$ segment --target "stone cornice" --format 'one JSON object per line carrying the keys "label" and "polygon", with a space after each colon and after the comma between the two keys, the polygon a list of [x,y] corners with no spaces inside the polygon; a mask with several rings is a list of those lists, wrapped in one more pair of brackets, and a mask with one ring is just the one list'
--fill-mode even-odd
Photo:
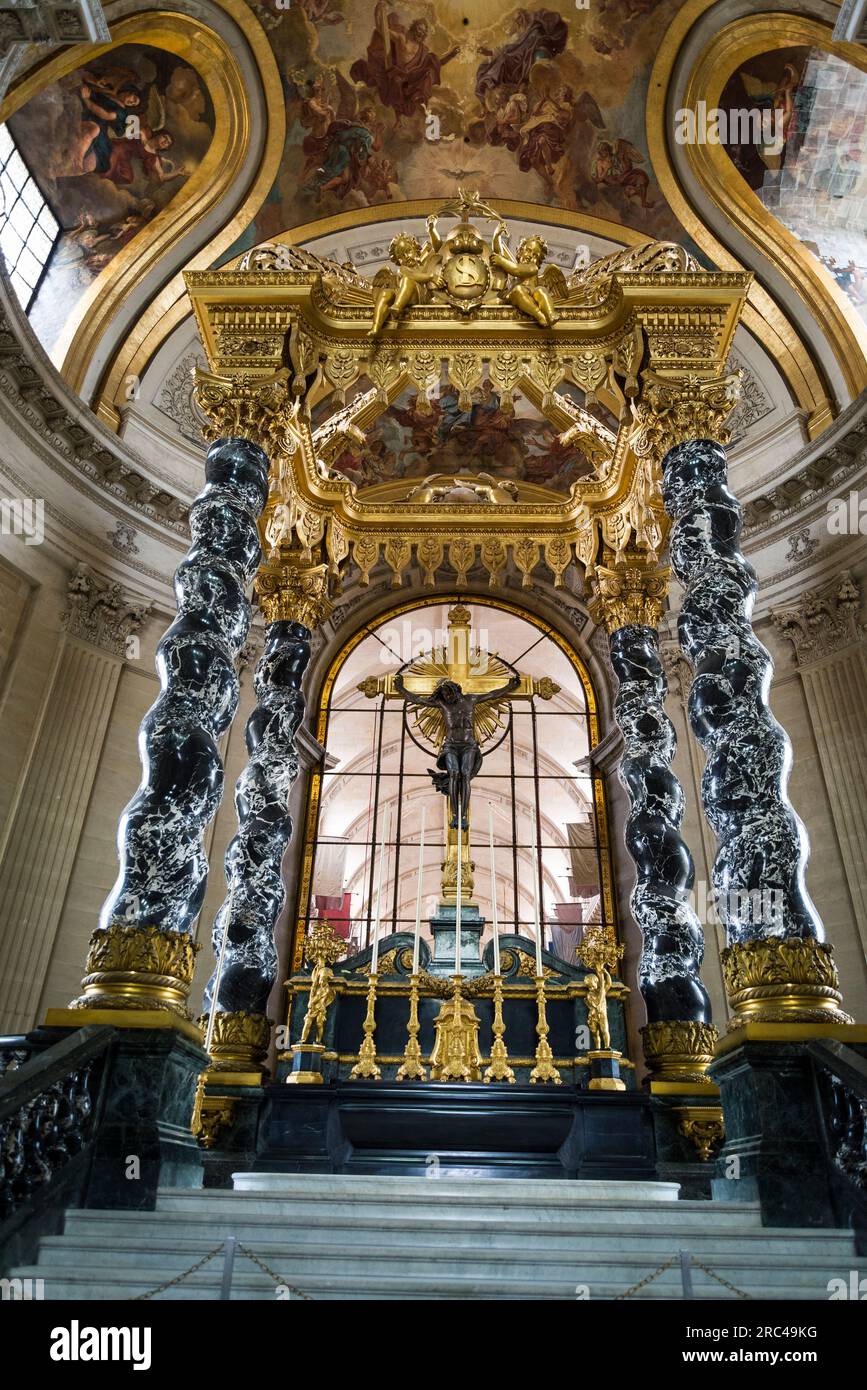
{"label": "stone cornice", "polygon": [[163,538],[160,527],[182,538],[187,534],[188,502],[161,482],[150,478],[145,464],[98,421],[91,411],[67,387],[32,334],[4,275],[0,289],[0,395],[7,424],[41,456],[48,466],[78,490],[96,498],[107,493],[131,511],[136,524]]}
{"label": "stone cornice", "polygon": [[838,418],[831,427],[799,452],[794,459],[763,480],[761,493],[751,496],[744,504],[745,543],[748,550],[771,543],[778,529],[783,528],[802,512],[847,487],[860,471],[867,468],[867,393],[863,393]]}

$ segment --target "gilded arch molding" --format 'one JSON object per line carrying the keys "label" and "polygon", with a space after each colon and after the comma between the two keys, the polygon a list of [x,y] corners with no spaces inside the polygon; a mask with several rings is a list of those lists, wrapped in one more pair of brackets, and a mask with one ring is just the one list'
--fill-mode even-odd
{"label": "gilded arch molding", "polygon": [[[703,188],[741,233],[759,248],[797,291],[815,317],[824,324],[846,383],[853,396],[867,385],[867,328],[828,271],[805,249],[799,238],[768,212],[731,163],[723,147],[709,144],[686,146],[688,160]],[[805,17],[780,13],[741,20],[723,29],[705,49],[691,75],[685,91],[685,106],[693,108],[700,97],[706,100],[709,108],[718,106],[727,81],[743,62],[764,52],[800,46],[818,47],[867,72],[867,52],[855,44],[834,44],[829,28]]]}
{"label": "gilded arch molding", "polygon": [[[30,72],[15,85],[0,108],[0,120],[5,121],[39,91],[80,66],[85,54],[88,62],[121,44],[140,43],[174,53],[195,69],[207,87],[215,112],[215,134],[201,165],[179,193],[138,236],[115,256],[77,303],[68,320],[55,355],[61,373],[75,391],[81,391],[91,361],[118,310],[156,268],[175,242],[198,226],[227,194],[241,171],[251,136],[250,105],[243,74],[227,41],[213,29],[184,13],[155,10],[124,18],[111,26],[111,44],[68,48]],[[243,204],[204,250],[195,254],[150,301],[136,322],[135,335],[150,333],[184,294],[182,269],[205,268],[232,245],[264,200],[277,169],[285,135],[285,117],[277,65],[262,29],[243,0],[216,0],[244,34],[260,73],[267,109],[267,136],[260,163]],[[117,429],[117,412],[98,411],[108,426]],[[164,327],[159,340],[171,329]]]}
{"label": "gilded arch molding", "polygon": [[[816,266],[811,285],[803,277],[815,268],[802,264],[810,257],[798,240],[764,210],[721,149],[718,162],[706,158],[712,146],[685,147],[691,168],[706,197],[786,279],[820,323],[833,325],[828,333],[844,379],[854,398],[867,384],[867,331],[859,324],[853,327],[847,301],[822,267]],[[768,13],[738,20],[717,34],[705,48],[688,81],[683,104],[692,106],[701,97],[714,107],[739,62],[762,51],[801,45],[818,46],[865,69],[865,55],[853,44],[834,44],[828,27],[801,16]],[[701,250],[723,270],[740,270],[746,267],[698,216],[677,178],[669,152],[667,108],[675,64],[690,30],[718,0],[691,0],[678,13],[664,36],[651,76],[646,117],[648,145],[658,181],[673,210]],[[778,303],[758,281],[752,283],[741,321],[776,360],[801,408],[807,413],[809,436],[814,437],[830,423],[834,413],[820,367]],[[735,204],[740,196],[752,206],[753,221],[745,220]]]}

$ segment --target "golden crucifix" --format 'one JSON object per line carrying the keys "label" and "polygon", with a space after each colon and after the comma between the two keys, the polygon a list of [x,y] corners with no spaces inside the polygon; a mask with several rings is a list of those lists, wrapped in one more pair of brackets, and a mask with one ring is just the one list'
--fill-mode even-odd
{"label": "golden crucifix", "polygon": [[[412,696],[430,699],[444,681],[457,684],[462,695],[474,697],[471,714],[473,735],[481,749],[504,725],[509,702],[516,699],[530,699],[536,694],[547,701],[561,688],[547,676],[538,679],[513,671],[498,655],[483,652],[474,641],[469,610],[461,603],[449,610],[447,643],[413,660],[401,677],[391,674],[367,678],[358,687],[367,696],[405,699],[412,705]],[[450,814],[450,799],[447,794],[445,812],[446,859],[442,867],[442,902],[456,902],[458,834]],[[413,705],[413,721],[420,734],[441,753],[447,737],[446,719],[436,704]],[[469,855],[470,823],[467,794],[461,816],[462,903],[472,905],[474,864]],[[448,773],[441,773],[435,784],[445,792],[448,784]],[[490,702],[483,697],[490,693],[495,697]]]}

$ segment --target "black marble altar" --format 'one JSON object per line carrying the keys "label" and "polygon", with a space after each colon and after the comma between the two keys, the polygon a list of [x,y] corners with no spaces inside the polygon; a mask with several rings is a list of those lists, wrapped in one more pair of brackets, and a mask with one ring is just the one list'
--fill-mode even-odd
{"label": "black marble altar", "polygon": [[656,1176],[652,1101],[640,1093],[596,1094],[571,1087],[384,1081],[337,1083],[321,1087],[268,1086],[254,1170],[276,1172],[392,1173],[405,1176],[429,1174],[433,1165],[442,1174],[490,1177],[654,1180]]}

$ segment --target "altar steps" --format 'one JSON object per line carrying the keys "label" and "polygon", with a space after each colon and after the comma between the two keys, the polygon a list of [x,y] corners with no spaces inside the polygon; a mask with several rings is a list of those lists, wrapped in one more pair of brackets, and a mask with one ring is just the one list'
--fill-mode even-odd
{"label": "altar steps", "polygon": [[[588,1285],[590,1299],[616,1298],[674,1256],[676,1262],[633,1296],[654,1299],[682,1297],[678,1251],[684,1250],[748,1297],[793,1300],[828,1299],[828,1280],[867,1274],[867,1260],[855,1257],[851,1234],[842,1231],[763,1228],[757,1205],[589,1197],[587,1186],[566,1181],[539,1181],[357,1177],[280,1174],[281,1192],[163,1191],[154,1212],[68,1211],[63,1236],[42,1238],[37,1264],[13,1274],[43,1279],[45,1299],[132,1299],[175,1277],[233,1234],[285,1284],[315,1299],[575,1299],[577,1286]],[[222,1255],[157,1298],[216,1300],[221,1289]],[[232,1283],[232,1299],[274,1300],[276,1282],[237,1252]],[[736,1294],[693,1264],[693,1295],[700,1299],[737,1298]]]}

